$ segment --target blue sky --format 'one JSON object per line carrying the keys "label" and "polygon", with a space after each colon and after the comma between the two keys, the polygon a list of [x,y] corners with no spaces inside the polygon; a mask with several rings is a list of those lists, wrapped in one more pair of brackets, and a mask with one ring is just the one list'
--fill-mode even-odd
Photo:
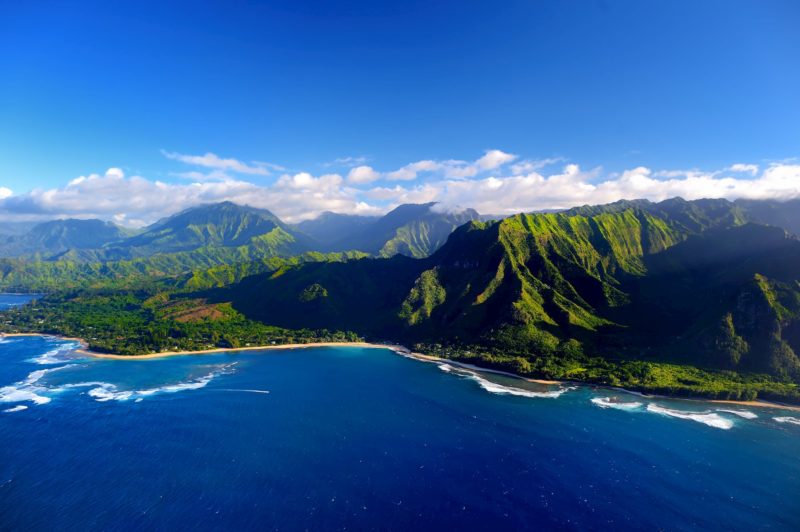
{"label": "blue sky", "polygon": [[[13,210],[19,214],[32,189],[62,189],[77,176],[105,175],[107,169],[181,187],[192,181],[240,181],[261,187],[274,186],[282,176],[340,174],[343,186],[367,184],[347,180],[351,165],[367,165],[377,173],[371,186],[409,190],[445,180],[443,160],[475,161],[492,148],[517,157],[513,161],[557,159],[552,174],[565,175],[567,164],[579,164],[586,183],[613,180],[627,171],[645,167],[656,180],[687,169],[714,175],[734,164],[758,164],[757,172],[739,172],[739,179],[756,179],[767,168],[800,154],[800,3],[771,1],[385,2],[0,2],[0,186],[17,197]],[[210,167],[183,162],[177,155],[203,156],[209,153],[257,166],[253,161],[270,163],[269,172],[237,172],[229,166],[208,177]],[[384,208],[412,195],[354,195],[344,210]],[[413,184],[386,178],[389,173],[416,161],[438,161],[438,170],[419,174]],[[497,167],[477,171],[476,180],[514,173]],[[48,213],[83,215],[81,209],[60,207]],[[498,210],[542,206],[497,204]],[[301,216],[300,207],[287,216]]]}

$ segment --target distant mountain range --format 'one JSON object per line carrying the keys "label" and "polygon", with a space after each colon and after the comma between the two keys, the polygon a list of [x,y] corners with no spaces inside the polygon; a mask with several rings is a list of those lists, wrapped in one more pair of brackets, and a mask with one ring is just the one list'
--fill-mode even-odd
{"label": "distant mountain range", "polygon": [[22,233],[0,238],[0,256],[31,256],[48,260],[56,259],[62,254],[71,250],[84,250],[98,248],[110,242],[121,240],[129,236],[129,232],[109,222],[94,219],[90,220],[67,219],[43,222],[34,226],[27,231]]}
{"label": "distant mountain range", "polygon": [[398,254],[419,258],[428,256],[442,245],[455,228],[467,222],[479,219],[479,215],[474,209],[465,209],[453,212],[437,208],[436,203],[401,205],[382,217],[366,217],[350,216],[325,213],[319,218],[298,224],[297,228],[316,239],[323,251],[334,251],[357,250],[384,257],[392,256]]}
{"label": "distant mountain range", "polygon": [[478,219],[478,213],[471,209],[456,212],[438,211],[433,203],[418,205],[402,205],[382,217],[366,217],[326,213],[317,218],[294,225],[286,224],[268,210],[224,202],[191,208],[157,222],[134,234],[110,223],[97,220],[55,220],[42,223],[21,234],[0,237],[0,257],[24,257],[42,260],[65,260],[81,262],[117,261],[157,255],[210,249],[250,247],[254,255],[260,257],[287,257],[310,251],[328,252],[357,250],[378,256],[390,256],[398,253],[422,258],[439,248],[455,228],[468,221]]}

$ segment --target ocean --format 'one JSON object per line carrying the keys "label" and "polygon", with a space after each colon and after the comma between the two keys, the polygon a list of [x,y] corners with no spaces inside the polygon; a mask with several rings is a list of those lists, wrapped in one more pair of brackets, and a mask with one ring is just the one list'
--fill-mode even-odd
{"label": "ocean", "polygon": [[590,387],[548,386],[403,357],[389,350],[343,347],[182,356],[136,361],[92,359],[75,354],[76,343],[47,337],[16,337],[0,340],[0,530],[173,530],[178,529],[239,530],[426,529],[499,530],[539,529],[800,530],[800,412],[655,398]]}

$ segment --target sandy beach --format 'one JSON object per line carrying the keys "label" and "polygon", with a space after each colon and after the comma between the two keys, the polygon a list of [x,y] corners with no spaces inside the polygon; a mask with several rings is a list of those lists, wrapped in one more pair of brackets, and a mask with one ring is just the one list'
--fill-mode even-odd
{"label": "sandy beach", "polygon": [[121,360],[131,360],[154,359],[176,356],[182,356],[221,353],[230,353],[252,351],[286,350],[319,347],[348,347],[375,348],[408,351],[401,346],[386,344],[376,344],[364,342],[320,342],[316,343],[307,343],[253,346],[233,348],[218,348],[190,351],[169,351],[139,355],[122,355],[98,353],[82,349],[78,352],[97,358]]}

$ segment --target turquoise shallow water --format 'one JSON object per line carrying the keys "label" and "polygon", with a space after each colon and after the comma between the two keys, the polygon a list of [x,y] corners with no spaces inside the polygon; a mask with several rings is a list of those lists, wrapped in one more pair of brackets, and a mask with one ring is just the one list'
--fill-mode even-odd
{"label": "turquoise shallow water", "polygon": [[561,529],[800,529],[800,414],[785,411],[722,406],[708,403],[646,399],[633,395],[589,388],[544,387],[408,359],[382,349],[320,348],[278,352],[201,355],[141,361],[78,359],[71,351],[74,343],[30,336],[0,341],[0,529],[117,529],[431,529],[449,526],[470,529],[556,528]]}

